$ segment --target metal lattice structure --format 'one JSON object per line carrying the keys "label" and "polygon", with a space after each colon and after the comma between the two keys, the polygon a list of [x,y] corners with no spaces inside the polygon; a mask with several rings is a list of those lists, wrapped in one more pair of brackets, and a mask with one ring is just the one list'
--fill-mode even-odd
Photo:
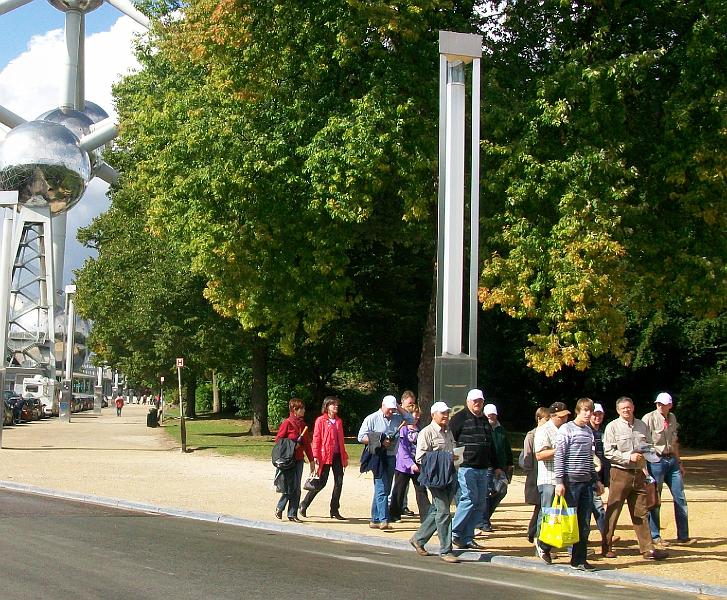
{"label": "metal lattice structure", "polygon": [[[6,218],[8,226],[3,225],[1,280],[10,282],[7,290],[0,290],[0,375],[7,369],[39,372],[55,379],[56,367],[55,321],[60,311],[62,293],[61,289],[65,248],[66,213],[81,199],[91,178],[98,177],[112,184],[119,175],[99,157],[99,150],[116,135],[117,126],[99,106],[86,100],[84,75],[85,17],[105,0],[49,0],[50,4],[65,15],[65,69],[63,74],[59,105],[29,121],[0,105],[0,123],[11,129],[0,145],[0,191],[17,192],[17,200],[11,204],[12,218]],[[149,26],[149,20],[136,9],[130,0],[106,0],[113,6],[145,27]],[[0,0],[0,15],[23,6],[34,0]]]}

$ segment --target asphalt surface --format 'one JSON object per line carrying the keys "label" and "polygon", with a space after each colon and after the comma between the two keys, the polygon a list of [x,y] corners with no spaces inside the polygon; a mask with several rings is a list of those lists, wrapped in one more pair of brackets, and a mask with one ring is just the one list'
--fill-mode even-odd
{"label": "asphalt surface", "polygon": [[607,600],[631,598],[668,600],[695,596],[655,589],[614,584],[576,575],[568,578],[495,566],[477,560],[476,553],[468,553],[463,564],[449,566],[435,557],[420,558],[412,552],[291,535],[285,533],[127,511],[97,505],[0,490],[0,598],[10,600],[31,598],[54,599],[158,599],[162,598],[302,600],[321,597],[342,600],[397,598],[435,599],[496,597],[500,600],[528,598],[570,598]]}

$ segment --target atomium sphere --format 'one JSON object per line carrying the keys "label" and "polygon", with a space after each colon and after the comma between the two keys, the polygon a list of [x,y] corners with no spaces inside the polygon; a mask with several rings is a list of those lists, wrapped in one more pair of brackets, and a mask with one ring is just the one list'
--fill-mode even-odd
{"label": "atomium sphere", "polygon": [[69,209],[76,204],[83,194],[91,175],[90,160],[88,154],[79,148],[79,139],[68,129],[62,125],[41,120],[24,123],[11,130],[0,145],[0,190],[19,191],[19,204],[30,206],[49,206],[51,214],[59,214]]}
{"label": "atomium sphere", "polygon": [[104,120],[109,117],[109,114],[101,107],[97,104],[93,102],[86,100],[85,103],[85,108],[82,112],[90,118],[94,124]]}
{"label": "atomium sphere", "polygon": [[[87,344],[88,338],[91,328],[91,322],[76,315],[75,322],[75,327],[73,353],[73,371],[80,371],[81,367],[87,359],[89,354],[89,350]],[[55,316],[54,320],[56,347],[56,357],[64,356],[65,352],[66,336],[66,315],[64,311],[58,311]]]}
{"label": "atomium sphere", "polygon": [[91,127],[94,123],[90,117],[82,112],[73,109],[65,108],[57,108],[45,112],[37,117],[36,120],[42,120],[57,123],[62,125],[69,129],[79,140],[91,131]]}
{"label": "atomium sphere", "polygon": [[92,11],[99,7],[103,2],[103,0],[49,0],[49,3],[55,8],[63,12],[66,12],[70,10],[77,10],[83,13],[87,13]]}

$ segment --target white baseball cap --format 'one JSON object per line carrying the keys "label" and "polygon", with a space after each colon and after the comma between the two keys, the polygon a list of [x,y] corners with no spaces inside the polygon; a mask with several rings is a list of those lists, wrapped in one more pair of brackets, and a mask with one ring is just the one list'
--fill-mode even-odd
{"label": "white baseball cap", "polygon": [[396,398],[392,395],[388,395],[383,398],[382,403],[382,407],[385,408],[389,409],[393,409],[397,408],[397,402]]}
{"label": "white baseball cap", "polygon": [[664,405],[672,405],[672,399],[671,395],[665,392],[662,392],[657,395],[655,402],[656,403]]}
{"label": "white baseball cap", "polygon": [[599,403],[594,403],[594,408],[592,412],[595,413],[599,413],[597,412],[604,413],[604,410],[601,404]]}
{"label": "white baseball cap", "polygon": [[486,405],[485,405],[483,410],[483,414],[488,415],[495,414],[493,415],[498,415],[497,409],[495,405],[493,404],[488,404]]}
{"label": "white baseball cap", "polygon": [[484,396],[482,391],[479,389],[470,389],[467,395],[467,401],[473,400],[480,399],[484,400]]}
{"label": "white baseball cap", "polygon": [[431,410],[432,415],[437,412],[442,413],[451,411],[451,409],[446,403],[441,401],[437,401],[432,405]]}

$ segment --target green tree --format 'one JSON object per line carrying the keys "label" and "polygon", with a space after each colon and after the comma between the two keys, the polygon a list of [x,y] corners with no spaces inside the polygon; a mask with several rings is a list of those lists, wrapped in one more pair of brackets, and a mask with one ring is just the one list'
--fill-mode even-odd
{"label": "green tree", "polygon": [[[204,294],[219,313],[237,320],[260,339],[253,346],[253,371],[264,369],[270,343],[291,354],[307,340],[317,340],[327,323],[350,317],[364,298],[360,274],[376,270],[376,256],[411,257],[414,263],[400,263],[400,277],[389,282],[396,294],[419,291],[421,257],[431,270],[436,176],[437,29],[471,29],[473,3],[430,0],[402,2],[213,2],[202,0],[185,5],[181,16],[157,27],[148,46],[141,50],[142,71],[123,80],[114,90],[121,121],[120,151],[125,155],[121,187],[149,200],[149,227],[164,239],[174,239],[194,272],[205,280]],[[258,393],[268,378],[259,376]]]}
{"label": "green tree", "polygon": [[723,65],[727,42],[727,8],[723,2],[610,1],[576,2],[515,0],[498,3],[502,11],[493,17],[484,87],[483,129],[486,179],[483,188],[486,249],[480,295],[485,309],[496,308],[530,323],[529,343],[525,350],[529,366],[550,375],[567,366],[586,370],[593,358],[610,353],[628,365],[633,358],[629,334],[640,331],[669,301],[681,311],[700,317],[718,315],[725,307],[726,210],[727,118],[727,76]]}
{"label": "green tree", "polygon": [[77,272],[77,302],[79,313],[95,322],[88,342],[100,362],[119,368],[132,381],[155,388],[162,374],[170,381],[177,379],[174,370],[176,356],[185,358],[183,377],[187,387],[186,416],[194,416],[195,385],[208,369],[233,368],[245,356],[242,331],[237,322],[218,315],[202,295],[204,281],[192,273],[173,248],[146,230],[144,223],[145,205],[138,198],[123,191],[116,191],[110,209],[79,232],[79,240],[99,251],[98,257],[87,260],[82,269]]}

